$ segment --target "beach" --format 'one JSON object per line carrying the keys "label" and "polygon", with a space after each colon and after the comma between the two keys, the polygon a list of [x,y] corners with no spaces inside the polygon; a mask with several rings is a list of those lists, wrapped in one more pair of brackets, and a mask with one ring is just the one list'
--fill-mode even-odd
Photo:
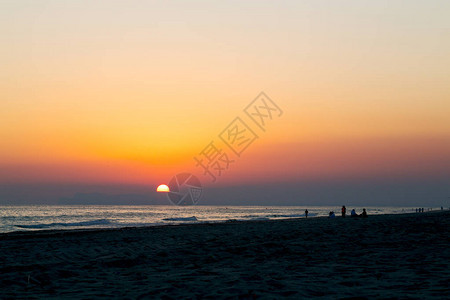
{"label": "beach", "polygon": [[260,221],[233,221],[222,223],[98,230],[15,232],[0,235],[0,298],[129,298],[133,299],[166,298],[222,298],[241,299],[264,298],[305,298],[309,297],[342,298],[360,297],[373,298],[449,298],[450,291],[450,211],[370,216],[366,218],[319,218]]}

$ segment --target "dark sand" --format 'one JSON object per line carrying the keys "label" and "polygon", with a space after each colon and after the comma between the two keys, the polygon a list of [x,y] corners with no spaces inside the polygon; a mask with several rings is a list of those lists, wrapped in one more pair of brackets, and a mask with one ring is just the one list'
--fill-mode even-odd
{"label": "dark sand", "polygon": [[450,211],[417,214],[370,216],[366,219],[339,218],[333,219],[319,218],[273,221],[243,222],[92,231],[62,231],[0,234],[0,298],[203,298],[248,298],[257,297],[276,298],[289,297],[293,298],[312,297],[340,298],[361,296],[369,298],[450,298]]}

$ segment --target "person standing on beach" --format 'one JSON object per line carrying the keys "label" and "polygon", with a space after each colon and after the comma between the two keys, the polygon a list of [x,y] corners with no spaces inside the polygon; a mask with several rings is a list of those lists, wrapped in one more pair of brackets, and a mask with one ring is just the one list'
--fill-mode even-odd
{"label": "person standing on beach", "polygon": [[346,207],[344,206],[342,206],[342,217],[345,217],[346,213]]}
{"label": "person standing on beach", "polygon": [[308,216],[308,210],[306,208],[305,213],[305,218],[309,217]]}

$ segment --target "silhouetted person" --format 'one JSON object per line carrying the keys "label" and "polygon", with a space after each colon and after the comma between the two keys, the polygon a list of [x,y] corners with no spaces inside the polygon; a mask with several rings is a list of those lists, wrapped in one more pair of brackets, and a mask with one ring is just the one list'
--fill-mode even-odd
{"label": "silhouetted person", "polygon": [[329,218],[335,218],[335,214],[334,211],[330,211],[329,214]]}
{"label": "silhouetted person", "polygon": [[366,210],[364,207],[363,211],[360,216],[363,218],[367,218],[368,217],[367,214]]}
{"label": "silhouetted person", "polygon": [[351,213],[351,217],[357,217],[358,216],[354,208],[353,210],[352,208]]}
{"label": "silhouetted person", "polygon": [[305,212],[305,216],[307,219],[308,215],[308,210],[306,208]]}
{"label": "silhouetted person", "polygon": [[344,206],[343,205],[341,210],[342,212],[342,217],[345,217],[346,215],[346,207]]}

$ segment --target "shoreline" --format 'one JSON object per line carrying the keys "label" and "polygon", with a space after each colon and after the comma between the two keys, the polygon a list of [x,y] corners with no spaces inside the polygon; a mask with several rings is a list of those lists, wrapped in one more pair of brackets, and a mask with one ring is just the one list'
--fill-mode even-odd
{"label": "shoreline", "polygon": [[1,259],[0,276],[0,298],[124,298],[150,298],[161,297],[182,298],[205,297],[213,298],[292,297],[323,297],[327,298],[350,297],[384,298],[389,297],[444,298],[450,294],[450,210],[433,212],[378,215],[366,218],[337,217],[333,219],[322,217],[275,220],[260,220],[122,228],[118,229],[60,230],[0,234]]}
{"label": "shoreline", "polygon": [[[312,216],[308,218],[300,217],[269,219],[263,219],[265,220],[257,219],[241,220],[233,219],[217,221],[203,221],[196,223],[161,224],[138,226],[131,226],[108,228],[109,227],[101,228],[85,228],[63,229],[46,229],[24,230],[18,230],[7,232],[0,232],[0,238],[9,236],[10,235],[24,235],[45,234],[78,232],[77,233],[83,232],[108,231],[116,231],[134,229],[156,228],[163,227],[194,226],[206,225],[235,223],[258,222],[272,222],[296,220],[328,219],[328,216]],[[392,216],[415,215],[420,215],[434,213],[450,212],[450,210],[444,210],[433,210],[421,212],[406,212],[391,214],[379,214],[369,215],[370,218],[382,216]],[[348,215],[347,214],[346,219],[355,219]],[[336,215],[336,219],[341,219],[341,215]],[[356,218],[356,219],[360,219],[360,217]]]}

